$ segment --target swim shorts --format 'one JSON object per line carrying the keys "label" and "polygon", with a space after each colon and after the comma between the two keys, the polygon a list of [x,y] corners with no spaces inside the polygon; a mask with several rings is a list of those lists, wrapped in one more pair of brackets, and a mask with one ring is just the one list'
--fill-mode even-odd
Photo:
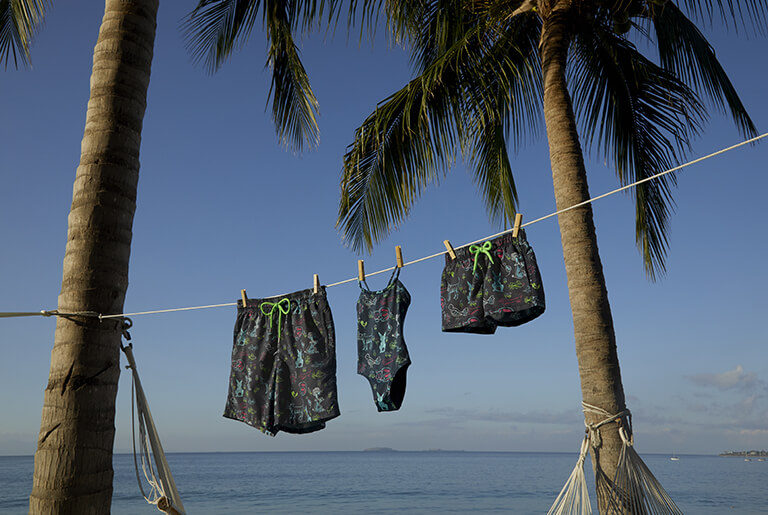
{"label": "swim shorts", "polygon": [[386,288],[378,291],[372,291],[366,288],[360,283],[361,292],[357,302],[358,332],[358,374],[367,378],[373,394],[375,404],[379,412],[399,410],[405,395],[407,369],[411,363],[403,335],[403,327],[407,310],[411,301],[410,294],[399,280],[400,268],[396,268]]}
{"label": "swim shorts", "polygon": [[456,249],[456,260],[447,255],[441,283],[442,331],[487,334],[493,334],[498,326],[517,326],[534,319],[545,311],[545,301],[541,278],[533,250],[526,240],[525,233],[521,228],[516,239],[509,233],[477,245]]}
{"label": "swim shorts", "polygon": [[272,437],[279,431],[291,433],[307,433],[323,429],[325,422],[340,415],[337,401],[335,331],[330,308],[324,287],[316,295],[311,288],[284,296],[262,299],[248,299],[246,307],[239,300],[235,327],[230,379],[224,417],[239,420],[257,428]]}

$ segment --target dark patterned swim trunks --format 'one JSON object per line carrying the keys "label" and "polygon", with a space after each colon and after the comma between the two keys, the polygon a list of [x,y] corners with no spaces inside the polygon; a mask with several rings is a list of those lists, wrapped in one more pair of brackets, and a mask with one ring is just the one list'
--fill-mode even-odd
{"label": "dark patterned swim trunks", "polygon": [[525,233],[521,228],[517,238],[513,238],[511,232],[478,245],[473,245],[456,250],[456,260],[447,255],[441,283],[442,330],[446,332],[462,332],[484,334],[493,334],[498,326],[517,326],[534,319],[545,311],[544,291],[534,252],[526,240]]}
{"label": "dark patterned swim trunks", "polygon": [[311,290],[304,290],[284,296],[264,299],[249,299],[244,308],[239,301],[234,334],[230,380],[224,417],[240,420],[272,436],[281,431],[292,433],[307,433],[323,429],[325,422],[340,415],[337,400],[335,339],[334,326],[324,287],[316,294]]}
{"label": "dark patterned swim trunks", "polygon": [[406,372],[411,362],[403,335],[403,327],[407,310],[411,301],[410,293],[398,279],[400,268],[396,268],[386,288],[379,291],[372,291],[360,285],[361,291],[357,304],[358,332],[358,374],[367,378],[373,394],[375,404],[379,412],[398,410],[401,406],[406,391]]}

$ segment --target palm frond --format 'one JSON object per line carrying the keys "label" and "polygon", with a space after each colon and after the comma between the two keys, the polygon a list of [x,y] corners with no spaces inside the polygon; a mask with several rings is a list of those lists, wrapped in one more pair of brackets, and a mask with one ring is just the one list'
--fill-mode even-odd
{"label": "palm frond", "polygon": [[319,144],[319,129],[317,121],[318,103],[310,85],[308,76],[299,56],[298,50],[292,38],[291,23],[286,7],[286,2],[270,2],[265,16],[267,29],[271,43],[268,54],[268,64],[272,70],[272,80],[269,96],[273,99],[272,114],[280,141],[299,152],[305,142],[312,148]]}
{"label": "palm frond", "polygon": [[[704,21],[712,22],[714,18],[719,17],[722,22],[728,24],[732,23],[735,28],[750,26],[760,32],[765,32],[768,19],[768,1],[764,0],[682,0],[678,3],[694,16]],[[668,2],[658,11],[662,11],[673,2]]]}
{"label": "palm frond", "polygon": [[729,111],[738,129],[743,136],[750,137],[757,135],[757,130],[754,125],[731,82],[717,58],[713,49],[698,29],[672,2],[653,14],[652,20],[655,30],[660,60],[662,66],[705,95],[724,113]]}
{"label": "palm frond", "polygon": [[[513,20],[506,19],[503,28],[495,27],[487,34],[488,49],[476,63],[467,68],[465,81],[467,85],[474,84],[475,88],[466,87],[464,104],[468,111],[464,116],[465,124],[470,127],[469,133],[462,138],[463,154],[472,162],[475,181],[479,187],[492,221],[503,221],[506,226],[512,226],[517,208],[517,194],[507,148],[510,143],[513,149],[520,148],[525,137],[537,133],[542,100],[540,63],[537,47],[541,28],[538,16],[524,16]],[[468,80],[472,75],[483,75],[475,80]]]}
{"label": "palm frond", "polygon": [[517,211],[517,205],[518,197],[507,149],[507,128],[503,122],[492,124],[485,124],[472,139],[472,146],[469,157],[474,165],[474,178],[484,199],[491,221],[501,220],[504,222],[505,227],[511,227],[514,222],[514,216]]}
{"label": "palm frond", "polygon": [[360,37],[362,38],[366,33],[373,39],[383,13],[386,17],[386,31],[395,44],[403,44],[413,34],[418,31],[430,0],[411,0],[407,1],[393,0],[350,0],[348,14],[348,30],[352,27],[359,16],[360,22]]}
{"label": "palm frond", "polygon": [[338,222],[344,239],[354,250],[372,250],[374,244],[386,236],[392,226],[397,227],[408,214],[413,203],[424,187],[438,180],[440,169],[445,170],[455,158],[454,120],[451,115],[451,102],[440,95],[432,95],[422,78],[417,78],[382,103],[364,122],[355,134],[355,140],[345,153],[341,184],[341,197]]}
{"label": "palm frond", "polygon": [[[515,190],[505,146],[511,122],[514,133],[522,132],[522,125],[531,124],[536,102],[530,100],[541,88],[529,86],[528,82],[536,82],[536,67],[529,64],[536,59],[536,35],[528,35],[521,49],[513,38],[500,38],[501,31],[491,31],[482,23],[476,23],[434,57],[422,74],[379,106],[356,132],[355,140],[346,153],[342,175],[342,191],[338,222],[344,239],[357,251],[363,247],[369,250],[408,215],[411,206],[424,187],[438,180],[454,161],[458,144],[467,158],[474,162],[476,180],[485,198],[492,217],[500,216],[512,221],[514,214]],[[535,31],[541,28],[531,17],[525,28]],[[509,119],[511,112],[520,115]],[[514,108],[520,102],[528,105]]]}
{"label": "palm frond", "polygon": [[31,60],[30,49],[32,40],[43,21],[46,8],[50,6],[50,0],[0,0],[0,61],[4,61],[6,70],[11,57],[15,68],[27,65]]}
{"label": "palm frond", "polygon": [[312,89],[293,37],[294,32],[308,30],[327,13],[330,21],[339,10],[339,0],[299,2],[295,0],[202,0],[182,24],[187,48],[195,62],[204,61],[209,72],[214,72],[229,58],[236,47],[242,46],[247,42],[261,11],[263,24],[269,41],[267,65],[272,71],[272,79],[268,101],[272,98],[272,113],[278,137],[282,143],[297,151],[301,151],[305,143],[314,148],[319,142],[319,128],[317,123],[318,103]]}
{"label": "palm frond", "polygon": [[242,47],[247,41],[258,17],[258,13],[261,6],[261,0],[201,0],[198,4],[182,23],[181,29],[185,36],[185,44],[188,51],[192,56],[194,62],[203,61],[207,70],[212,73],[222,66],[230,57],[234,49],[238,46]]}
{"label": "palm frond", "polygon": [[[614,33],[609,25],[592,25],[579,31],[575,39],[572,72],[575,106],[588,134],[593,134],[592,145],[597,145],[613,161],[619,181],[624,185],[640,180],[670,168],[689,148],[691,138],[696,135],[706,114],[695,93],[674,75],[648,60],[628,41]],[[670,189],[676,182],[672,174],[639,185],[630,192],[635,198],[636,224],[636,241],[642,256],[646,272],[652,280],[665,271],[669,211],[673,207]]]}

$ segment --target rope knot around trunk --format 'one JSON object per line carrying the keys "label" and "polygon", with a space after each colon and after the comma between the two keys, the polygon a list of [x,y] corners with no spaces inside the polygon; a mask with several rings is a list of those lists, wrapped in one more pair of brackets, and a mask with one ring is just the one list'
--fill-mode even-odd
{"label": "rope knot around trunk", "polygon": [[611,414],[605,410],[599,407],[591,405],[585,402],[581,402],[584,413],[591,413],[603,416],[604,419],[597,423],[590,424],[585,420],[586,431],[589,437],[591,447],[596,449],[601,447],[602,443],[602,438],[599,429],[603,426],[612,422],[616,422],[621,427],[625,426],[623,421],[626,416],[627,422],[626,426],[631,436],[631,413],[629,409],[625,409],[620,412],[615,414]]}

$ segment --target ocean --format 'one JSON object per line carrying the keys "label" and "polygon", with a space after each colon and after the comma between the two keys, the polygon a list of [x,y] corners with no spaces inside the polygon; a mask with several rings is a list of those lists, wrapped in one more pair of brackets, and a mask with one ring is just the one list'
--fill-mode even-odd
{"label": "ocean", "polygon": [[[462,452],[433,451],[419,452],[265,452],[243,453],[170,453],[168,460],[188,514],[297,514],[474,513],[546,514],[576,463],[576,453]],[[665,455],[642,455],[644,460],[682,511],[687,514],[768,514],[768,462],[732,457],[681,455],[678,462]],[[32,456],[0,457],[0,515],[26,514],[33,468]],[[114,457],[115,479],[112,513],[116,515],[135,515],[161,513],[143,499],[137,487],[132,454],[119,454]],[[591,468],[588,462],[585,469],[596,514]]]}

